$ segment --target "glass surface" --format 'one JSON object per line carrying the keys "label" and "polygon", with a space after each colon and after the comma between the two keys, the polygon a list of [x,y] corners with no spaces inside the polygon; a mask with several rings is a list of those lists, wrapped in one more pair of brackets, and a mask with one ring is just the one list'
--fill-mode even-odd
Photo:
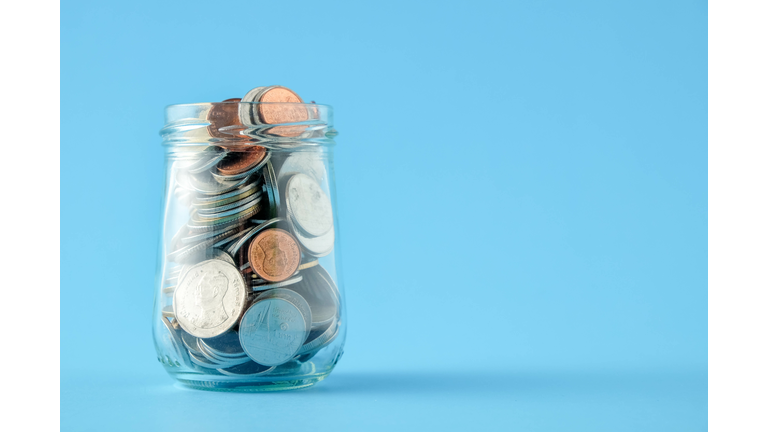
{"label": "glass surface", "polygon": [[172,377],[190,387],[219,390],[258,391],[293,389],[310,386],[328,376],[342,355],[345,336],[344,292],[340,274],[333,163],[334,135],[331,107],[317,104],[224,102],[177,105],[166,107],[166,123],[161,132],[166,153],[166,175],[164,205],[153,318],[153,333],[158,359]]}

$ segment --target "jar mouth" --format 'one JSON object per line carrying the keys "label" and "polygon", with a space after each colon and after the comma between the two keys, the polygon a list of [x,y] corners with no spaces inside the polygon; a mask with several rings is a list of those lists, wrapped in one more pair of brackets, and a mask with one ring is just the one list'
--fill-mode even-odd
{"label": "jar mouth", "polygon": [[329,146],[334,144],[333,139],[338,133],[333,127],[333,108],[329,105],[310,103],[266,102],[250,102],[229,101],[225,102],[177,104],[166,106],[165,111],[165,125],[160,131],[164,146],[190,146],[211,145],[228,146],[259,145],[271,148],[294,148],[298,146]]}

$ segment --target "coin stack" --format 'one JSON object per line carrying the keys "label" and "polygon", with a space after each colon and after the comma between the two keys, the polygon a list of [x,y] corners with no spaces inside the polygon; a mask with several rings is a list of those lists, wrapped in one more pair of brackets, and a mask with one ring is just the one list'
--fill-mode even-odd
{"label": "coin stack", "polygon": [[[207,113],[207,133],[215,145],[187,152],[173,162],[174,197],[190,210],[187,220],[170,241],[162,287],[164,340],[174,358],[160,359],[165,364],[204,373],[236,377],[273,374],[287,368],[300,366],[336,339],[341,327],[341,298],[334,280],[317,259],[332,253],[335,237],[332,204],[322,186],[327,180],[325,165],[317,152],[292,152],[288,155],[252,142],[254,129],[262,137],[270,134],[285,142],[304,133],[305,125],[284,125],[305,121],[310,117],[299,95],[284,87],[270,86],[252,89],[241,99],[230,99],[212,106]],[[268,102],[289,102],[297,105],[272,104]]]}

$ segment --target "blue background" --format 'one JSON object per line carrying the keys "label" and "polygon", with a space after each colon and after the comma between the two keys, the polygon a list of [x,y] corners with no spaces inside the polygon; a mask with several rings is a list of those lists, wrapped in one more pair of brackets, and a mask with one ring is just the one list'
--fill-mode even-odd
{"label": "blue background", "polygon": [[[235,427],[328,430],[461,430],[480,428],[535,431],[568,430],[702,431],[707,429],[707,6],[705,1],[374,2],[138,1],[129,2],[63,1],[61,7],[61,422],[64,430],[209,430]],[[155,358],[150,329],[163,178],[160,136],[164,105],[238,98],[255,85],[287,85],[308,100],[334,105],[337,129],[336,174],[348,316],[346,354],[329,379],[308,390],[276,394],[222,394],[187,390],[175,386]]]}

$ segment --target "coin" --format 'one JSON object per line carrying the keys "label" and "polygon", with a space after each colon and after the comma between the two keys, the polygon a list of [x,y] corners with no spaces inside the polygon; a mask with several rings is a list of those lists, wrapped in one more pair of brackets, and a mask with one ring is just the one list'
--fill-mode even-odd
{"label": "coin", "polygon": [[187,172],[191,174],[198,174],[203,172],[215,166],[222,161],[225,157],[227,153],[221,152],[211,157],[207,160],[204,160],[202,163],[196,164],[197,166],[187,169]]}
{"label": "coin", "polygon": [[207,128],[209,133],[212,137],[219,138],[233,139],[244,138],[233,132],[225,131],[221,130],[228,126],[232,126],[241,125],[238,115],[238,111],[240,98],[232,98],[226,100],[221,103],[214,103],[207,116],[207,120],[210,124]]}
{"label": "coin", "polygon": [[238,180],[247,177],[260,171],[266,163],[270,160],[271,154],[267,153],[265,157],[256,165],[248,170],[238,174],[232,175],[228,175],[218,174],[212,171],[211,174],[216,180],[221,182]]}
{"label": "coin", "polygon": [[194,191],[203,195],[219,195],[233,190],[245,184],[249,178],[247,177],[240,180],[227,181],[221,182],[209,175],[203,176],[195,176],[189,175],[181,181],[186,181],[186,184]]}
{"label": "coin", "polygon": [[262,232],[256,236],[249,246],[248,256],[251,267],[262,279],[272,282],[278,282],[286,279],[295,273],[301,260],[301,253],[294,237],[286,231],[278,228],[272,228]]}
{"label": "coin", "polygon": [[287,157],[281,166],[277,178],[279,184],[283,184],[284,181],[293,175],[301,173],[309,176],[319,184],[322,184],[326,178],[327,174],[322,158],[323,156],[318,152],[302,151],[292,153]]}
{"label": "coin", "polygon": [[304,277],[301,283],[297,283],[289,288],[299,294],[307,301],[310,306],[312,314],[312,321],[313,327],[332,321],[338,316],[340,301],[340,296],[338,290],[332,280],[321,274],[322,267],[317,266],[300,272]]}
{"label": "coin", "polygon": [[201,353],[203,358],[219,367],[223,368],[235,366],[247,362],[251,359],[244,354],[239,357],[221,357],[213,353],[202,343],[202,339],[198,339],[198,348]]}
{"label": "coin", "polygon": [[258,192],[258,186],[255,182],[250,184],[244,185],[230,192],[224,194],[209,196],[197,196],[193,198],[192,205],[196,207],[205,208],[209,206],[215,207],[221,205],[227,204],[231,202],[237,201],[251,194]]}
{"label": "coin", "polygon": [[251,361],[234,367],[228,368],[217,369],[217,371],[224,375],[233,376],[245,376],[262,375],[270,372],[275,369],[275,366],[265,366]]}
{"label": "coin", "polygon": [[335,319],[324,326],[317,329],[313,329],[310,333],[305,343],[299,350],[297,354],[302,355],[320,348],[330,342],[335,335],[338,329],[337,321]]}
{"label": "coin", "polygon": [[168,260],[183,264],[195,261],[200,261],[205,257],[207,249],[215,244],[219,241],[230,236],[236,232],[236,229],[229,229],[198,243],[185,246],[178,250],[168,254]]}
{"label": "coin", "polygon": [[330,231],[323,235],[318,237],[309,237],[303,234],[300,230],[296,228],[296,224],[291,214],[289,216],[289,220],[292,224],[292,230],[297,239],[307,254],[318,258],[330,254],[334,247],[335,235],[333,227],[332,226]]}
{"label": "coin", "polygon": [[202,353],[198,350],[198,338],[191,335],[182,329],[180,332],[181,339],[184,346],[188,351],[189,353],[197,355],[202,357]]}
{"label": "coin", "polygon": [[222,218],[210,220],[198,218],[196,212],[193,213],[187,226],[192,232],[202,232],[211,230],[222,229],[226,227],[234,227],[245,224],[249,218],[260,211],[260,205],[255,205],[257,206],[250,207],[237,214]]}
{"label": "coin", "polygon": [[303,276],[297,274],[297,276],[287,279],[281,282],[273,283],[258,283],[254,282],[252,286],[252,291],[257,292],[264,291],[277,288],[284,287],[295,284],[299,282],[303,279]]}
{"label": "coin", "polygon": [[234,331],[231,330],[213,338],[201,339],[200,338],[199,343],[204,346],[212,352],[222,357],[241,357],[246,355],[243,350],[240,344],[239,335]]}
{"label": "coin", "polygon": [[177,161],[174,165],[174,169],[177,171],[182,171],[186,172],[193,171],[203,172],[200,168],[213,162],[211,161],[216,158],[219,160],[223,159],[226,155],[221,148],[213,146],[209,146],[199,151],[191,152],[190,157],[186,159]]}
{"label": "coin", "polygon": [[268,195],[270,206],[270,213],[271,217],[277,217],[280,206],[280,196],[278,188],[277,181],[271,161],[267,163],[264,169],[264,176],[265,188]]}
{"label": "coin", "polygon": [[246,172],[255,167],[266,157],[267,153],[266,148],[259,146],[244,146],[233,149],[227,153],[226,157],[217,164],[217,169],[220,174],[231,176]]}
{"label": "coin", "polygon": [[240,213],[244,211],[260,204],[261,194],[255,194],[245,199],[222,207],[211,209],[199,209],[195,212],[200,220],[215,220]]}
{"label": "coin", "polygon": [[[287,105],[290,104],[303,104],[303,100],[294,92],[287,88],[280,86],[273,86],[262,94],[259,101],[263,104],[259,104],[257,110],[261,123],[270,124],[291,123],[304,121],[308,120],[308,114],[304,105]],[[274,105],[269,105],[269,103],[277,103]]]}
{"label": "coin", "polygon": [[306,331],[309,332],[312,327],[311,325],[312,321],[311,308],[305,299],[299,294],[292,290],[285,288],[277,288],[262,292],[256,295],[255,301],[270,298],[280,298],[290,302],[298,307],[302,315],[305,319],[306,327]]}
{"label": "coin", "polygon": [[180,239],[181,243],[186,245],[193,244],[197,244],[204,241],[217,236],[227,233],[233,229],[231,228],[227,228],[211,231],[198,234],[189,235]]}
{"label": "coin", "polygon": [[[226,252],[216,248],[211,248],[205,250],[200,256],[202,260],[219,259],[227,262],[235,266],[235,260]],[[176,282],[182,280],[184,276],[193,266],[188,264],[182,266],[177,277]],[[175,291],[175,287],[173,287],[173,291]]]}
{"label": "coin", "polygon": [[255,362],[267,366],[276,366],[286,362],[293,358],[306,339],[307,335],[305,319],[298,307],[291,302],[281,298],[266,298],[257,301],[247,310],[242,319],[239,332],[240,342],[247,355]]}
{"label": "coin", "polygon": [[285,220],[282,218],[274,218],[267,221],[264,221],[257,226],[252,228],[245,233],[239,240],[231,245],[227,250],[229,254],[235,254],[250,238],[258,233],[265,228],[272,225]]}
{"label": "coin", "polygon": [[168,319],[162,316],[161,320],[164,324],[165,332],[161,337],[161,339],[166,346],[170,347],[172,353],[176,358],[172,359],[175,366],[181,366],[183,365],[188,367],[190,360],[187,351],[184,347],[178,330],[176,330]]}
{"label": "coin", "polygon": [[173,311],[182,328],[193,336],[206,338],[220,335],[234,326],[242,314],[247,296],[247,292],[244,280],[238,269],[230,263],[216,259],[211,259],[195,265],[186,272],[180,281],[173,298]]}
{"label": "coin", "polygon": [[315,266],[319,264],[319,262],[318,260],[314,260],[300,265],[298,268],[299,271],[307,269]]}
{"label": "coin", "polygon": [[258,98],[262,91],[267,87],[261,86],[263,87],[257,87],[251,90],[242,98],[238,113],[240,122],[245,125],[251,125],[258,124],[253,115],[253,105],[249,102],[258,102]]}
{"label": "coin", "polygon": [[333,226],[333,219],[330,199],[315,181],[305,174],[295,174],[287,181],[285,202],[287,209],[295,223],[296,227],[309,237],[317,237],[326,234]]}

